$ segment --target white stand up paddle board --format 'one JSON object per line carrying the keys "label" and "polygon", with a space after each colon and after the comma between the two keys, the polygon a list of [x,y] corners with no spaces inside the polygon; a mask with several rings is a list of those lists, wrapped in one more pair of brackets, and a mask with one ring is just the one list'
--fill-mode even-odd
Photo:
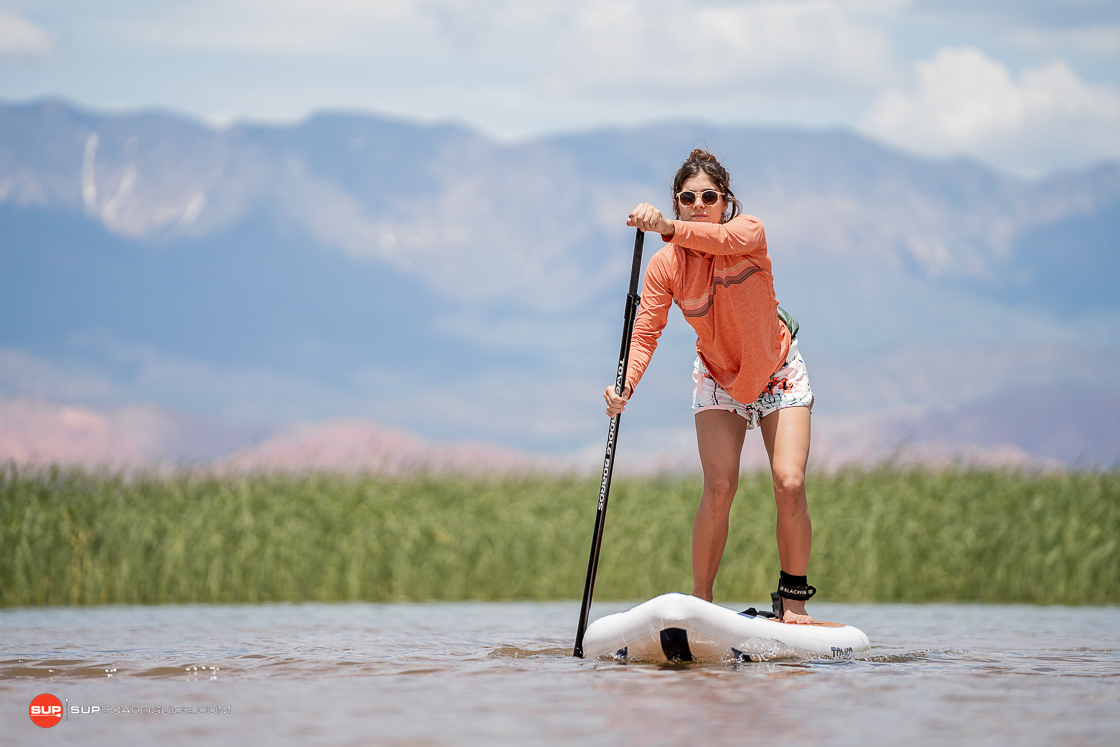
{"label": "white stand up paddle board", "polygon": [[870,649],[868,637],[857,628],[837,623],[817,622],[810,625],[787,624],[763,617],[739,613],[686,594],[670,593],[655,598],[626,611],[601,618],[588,625],[583,642],[584,653],[587,658],[609,656],[621,659],[661,662],[706,661],[757,661],[802,656],[845,658]]}

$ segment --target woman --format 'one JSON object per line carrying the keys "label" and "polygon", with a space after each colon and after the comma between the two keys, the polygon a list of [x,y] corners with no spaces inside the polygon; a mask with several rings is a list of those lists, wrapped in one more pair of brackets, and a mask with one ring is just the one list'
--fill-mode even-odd
{"label": "woman", "polygon": [[730,175],[708,151],[695,149],[672,180],[674,220],[668,220],[649,202],[636,206],[626,225],[661,234],[668,244],[657,252],[648,265],[634,331],[626,387],[620,397],[611,385],[604,393],[609,417],[621,413],[649,363],[673,302],[697,332],[697,356],[694,366],[693,410],[704,479],[703,495],[693,525],[693,595],[711,602],[713,584],[727,539],[729,511],[737,489],[740,459],[746,431],[759,425],[771,466],[777,510],[777,538],[781,567],[778,591],[779,616],[786,623],[811,624],[804,602],[816,592],[805,580],[811,545],[811,528],[804,483],[810,440],[810,415],[813,399],[805,367],[789,329],[779,318],[764,230],[757,218],[739,214],[742,207],[731,191]]}

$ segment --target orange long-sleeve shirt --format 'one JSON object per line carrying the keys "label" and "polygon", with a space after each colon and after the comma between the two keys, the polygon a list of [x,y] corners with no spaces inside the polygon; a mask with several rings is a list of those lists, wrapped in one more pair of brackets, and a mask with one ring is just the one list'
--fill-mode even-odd
{"label": "orange long-sleeve shirt", "polygon": [[635,389],[648,365],[666,323],[671,303],[676,303],[697,334],[696,350],[712,377],[736,400],[746,404],[756,401],[772,374],[782,367],[791,343],[789,331],[779,318],[765,234],[761,222],[753,216],[739,216],[725,224],[674,221],[675,233],[670,243],[655,254],[646,270],[640,305],[633,333],[627,379]]}

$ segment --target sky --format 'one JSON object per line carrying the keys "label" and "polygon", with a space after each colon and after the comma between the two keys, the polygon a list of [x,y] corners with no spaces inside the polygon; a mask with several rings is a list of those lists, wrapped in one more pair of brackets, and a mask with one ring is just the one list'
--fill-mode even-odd
{"label": "sky", "polygon": [[752,1],[682,0],[314,0],[0,0],[0,100],[14,102],[54,95],[99,110],[168,109],[221,125],[238,120],[293,122],[324,109],[365,111],[423,121],[456,121],[514,141],[542,134],[685,119],[731,124],[760,123],[820,128],[846,127],[918,154],[941,157],[962,154],[1025,176],[1083,168],[1103,159],[1120,159],[1120,3],[1110,0],[765,0]]}

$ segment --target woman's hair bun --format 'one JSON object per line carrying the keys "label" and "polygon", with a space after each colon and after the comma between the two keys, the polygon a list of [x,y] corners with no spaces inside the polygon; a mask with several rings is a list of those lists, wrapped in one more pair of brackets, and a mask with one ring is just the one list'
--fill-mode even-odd
{"label": "woman's hair bun", "polygon": [[704,149],[696,148],[691,152],[686,160],[700,162],[718,162],[716,158],[711,153]]}

